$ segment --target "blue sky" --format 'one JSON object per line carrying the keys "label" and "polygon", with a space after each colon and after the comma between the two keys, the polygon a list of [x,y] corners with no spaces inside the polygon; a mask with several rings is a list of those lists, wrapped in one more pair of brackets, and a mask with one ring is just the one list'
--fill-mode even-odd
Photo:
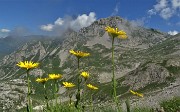
{"label": "blue sky", "polygon": [[10,34],[22,34],[26,35],[31,34],[52,34],[52,33],[56,34],[61,33],[61,31],[69,27],[73,29],[78,31],[80,28],[85,27],[89,25],[96,20],[114,15],[119,16],[132,22],[138,25],[144,26],[144,27],[157,29],[164,32],[168,32],[172,34],[175,34],[180,31],[180,0],[0,0],[0,37],[6,36]]}

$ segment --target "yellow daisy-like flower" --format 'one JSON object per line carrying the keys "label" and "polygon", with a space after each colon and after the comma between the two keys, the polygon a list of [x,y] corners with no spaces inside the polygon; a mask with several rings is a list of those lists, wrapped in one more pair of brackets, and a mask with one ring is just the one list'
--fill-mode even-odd
{"label": "yellow daisy-like flower", "polygon": [[105,29],[111,37],[117,37],[122,39],[126,39],[127,37],[126,32],[125,32],[122,30],[118,30],[118,28],[113,28],[108,26],[106,27],[105,28]]}
{"label": "yellow daisy-like flower", "polygon": [[49,80],[49,78],[38,78],[37,77],[36,82],[41,83],[43,84]]}
{"label": "yellow daisy-like flower", "polygon": [[136,92],[132,90],[130,90],[131,93],[140,97],[144,97],[144,95],[140,93]]}
{"label": "yellow daisy-like flower", "polygon": [[49,79],[56,80],[62,78],[62,75],[60,74],[49,74]]}
{"label": "yellow daisy-like flower", "polygon": [[86,86],[93,90],[97,90],[98,88],[90,84],[89,84]]}
{"label": "yellow daisy-like flower", "polygon": [[23,62],[21,61],[16,65],[22,68],[26,68],[28,70],[33,68],[37,68],[39,65],[39,63],[35,63],[31,61],[25,61]]}
{"label": "yellow daisy-like flower", "polygon": [[83,72],[82,71],[81,76],[85,78],[86,81],[89,76],[89,73],[87,72]]}
{"label": "yellow daisy-like flower", "polygon": [[72,83],[66,82],[63,82],[64,87],[66,88],[70,88],[76,86]]}
{"label": "yellow daisy-like flower", "polygon": [[90,55],[90,53],[87,53],[79,51],[70,50],[69,52],[77,57],[77,58],[86,57]]}

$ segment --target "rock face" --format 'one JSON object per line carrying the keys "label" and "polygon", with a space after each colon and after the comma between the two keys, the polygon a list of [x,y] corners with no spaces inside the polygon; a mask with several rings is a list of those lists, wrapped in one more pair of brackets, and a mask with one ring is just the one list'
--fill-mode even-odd
{"label": "rock face", "polygon": [[[115,39],[115,75],[118,82],[118,91],[122,91],[121,88],[125,88],[123,93],[118,92],[118,95],[128,93],[128,89],[138,90],[145,89],[153,84],[159,85],[172,83],[176,78],[180,76],[180,65],[178,60],[180,60],[180,35],[171,36],[161,32],[154,29],[147,29],[134,25],[126,20],[119,17],[111,17],[107,18],[104,18],[94,22],[94,23],[87,27],[83,28],[78,32],[71,31],[64,34],[63,37],[51,38],[40,38],[38,39],[34,38],[30,41],[28,41],[22,45],[19,49],[12,52],[8,55],[4,56],[0,62],[0,78],[2,90],[2,97],[0,101],[0,105],[5,109],[9,107],[13,107],[18,106],[23,108],[25,99],[18,103],[14,102],[13,98],[20,98],[19,93],[24,99],[23,94],[27,92],[24,88],[21,95],[21,89],[26,87],[23,80],[26,76],[25,71],[21,69],[16,66],[17,62],[21,61],[30,60],[40,63],[40,67],[31,71],[30,74],[34,80],[38,77],[46,77],[50,73],[58,73],[63,74],[64,79],[74,81],[76,80],[77,66],[77,61],[75,57],[69,54],[69,49],[80,50],[92,54],[88,57],[80,60],[80,69],[83,70],[89,71],[91,76],[91,81],[98,85],[96,86],[104,87],[97,95],[97,99],[104,96],[108,98],[108,94],[110,93],[112,73],[111,68],[111,39],[105,31],[104,29],[106,26],[117,27],[124,30],[128,34],[128,39],[122,40]],[[35,85],[38,90],[43,89],[36,84]],[[23,84],[19,86],[17,83],[22,82]],[[15,81],[11,84],[10,84],[9,80]],[[34,94],[40,94],[37,90]],[[7,97],[12,100],[6,100],[6,96]],[[13,87],[11,90],[10,85]],[[11,103],[5,103],[7,101]],[[7,104],[7,106],[3,105]]]}
{"label": "rock face", "polygon": [[14,109],[19,109],[25,106],[26,98],[25,100],[26,95],[25,95],[27,92],[27,87],[24,85],[26,85],[24,80],[22,79],[13,79],[15,80],[11,80],[7,82],[4,82],[0,83],[0,92],[1,90],[0,97],[0,110],[3,111],[10,111],[15,112],[16,110]]}
{"label": "rock face", "polygon": [[154,63],[150,63],[144,66],[145,67],[140,67],[137,69],[133,71],[124,77],[126,78],[124,82],[122,83],[125,85],[131,85],[131,86],[133,90],[137,90],[146,86],[149,84],[157,82],[158,83],[162,83],[166,81],[166,78],[170,76],[170,74],[168,70],[161,66]]}

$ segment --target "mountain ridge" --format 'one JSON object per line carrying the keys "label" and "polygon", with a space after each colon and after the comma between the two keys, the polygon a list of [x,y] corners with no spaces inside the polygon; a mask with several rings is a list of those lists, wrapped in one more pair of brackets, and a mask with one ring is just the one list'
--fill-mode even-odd
{"label": "mountain ridge", "polygon": [[[32,78],[43,77],[50,73],[59,73],[63,74],[64,80],[75,81],[76,83],[76,75],[73,75],[77,72],[76,58],[70,55],[69,52],[70,49],[79,50],[89,52],[91,56],[82,60],[80,64],[80,69],[89,71],[92,78],[89,82],[93,82],[99,86],[102,89],[94,95],[98,96],[96,100],[103,99],[110,100],[111,86],[111,39],[105,31],[104,29],[106,26],[117,27],[127,32],[128,38],[127,40],[121,40],[115,39],[115,70],[117,81],[119,86],[117,88],[119,97],[125,95],[123,94],[128,94],[128,90],[132,89],[137,90],[144,92],[148,92],[148,88],[155,89],[161,89],[167,86],[171,83],[176,83],[176,79],[180,76],[180,64],[179,59],[180,51],[180,35],[171,36],[153,29],[147,29],[140,27],[131,25],[131,23],[119,17],[108,17],[110,18],[101,19],[95,22],[89,26],[81,29],[79,32],[67,32],[63,35],[64,41],[59,38],[53,39],[47,39],[31,41],[27,43],[20,48],[9,55],[6,55],[0,62],[0,77],[1,82],[5,82],[9,80],[22,79],[26,76],[24,72],[16,66],[17,62],[22,61],[29,60],[36,61],[40,62],[40,67],[31,71]],[[33,88],[38,88],[35,84]],[[1,98],[2,102],[6,99]],[[154,85],[158,87],[160,88],[154,88]]]}

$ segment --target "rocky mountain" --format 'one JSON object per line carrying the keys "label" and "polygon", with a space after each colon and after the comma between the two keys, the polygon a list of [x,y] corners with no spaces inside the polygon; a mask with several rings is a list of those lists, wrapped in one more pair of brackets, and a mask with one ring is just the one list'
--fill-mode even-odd
{"label": "rocky mountain", "polygon": [[[9,54],[12,53],[12,52],[17,50],[23,46],[24,46],[24,44],[31,41],[35,41],[42,40],[48,38],[48,36],[38,35],[21,36],[17,36],[12,35],[8,36],[4,38],[0,38],[0,58],[1,60],[4,56]],[[54,38],[53,36],[52,38]]]}
{"label": "rocky mountain", "polygon": [[0,38],[0,58],[1,58],[6,55],[12,52],[17,49],[19,43],[21,43],[21,41],[17,39],[13,38],[11,36],[4,38]]}
{"label": "rocky mountain", "polygon": [[[115,70],[118,86],[117,88],[119,97],[124,97],[128,95],[130,89],[136,90],[145,93],[156,90],[161,90],[166,87],[170,86],[171,83],[178,83],[176,82],[180,75],[180,34],[172,36],[154,29],[149,29],[134,25],[130,22],[119,17],[109,17],[96,21],[88,27],[83,28],[78,32],[70,31],[72,32],[66,32],[63,36],[63,40],[59,38],[45,38],[27,42],[16,50],[0,59],[0,89],[4,92],[0,96],[0,108],[6,109],[11,107],[13,108],[17,105],[21,105],[19,108],[23,107],[24,99],[21,100],[18,104],[13,101],[19,98],[18,95],[27,91],[16,90],[19,88],[27,88],[17,80],[23,80],[26,74],[23,70],[18,68],[16,65],[19,61],[26,60],[38,61],[40,63],[40,67],[29,72],[34,80],[36,77],[45,76],[50,73],[59,73],[63,74],[63,80],[68,80],[76,83],[77,63],[75,57],[69,54],[69,49],[79,50],[89,52],[91,56],[80,61],[80,69],[89,71],[91,75],[89,82],[96,84],[101,89],[94,94],[96,97],[97,102],[102,100],[106,101],[110,100],[111,96],[111,39],[105,31],[104,29],[106,26],[117,27],[125,31],[128,35],[128,39],[122,40],[115,39]],[[37,95],[42,94],[35,89],[42,87],[38,87],[36,82],[32,81],[34,89],[34,94]],[[15,106],[5,106],[6,102],[6,97],[8,97],[11,104]],[[9,87],[11,86],[15,87],[12,89]],[[11,97],[13,92],[15,96]],[[13,83],[8,83],[13,81]]]}

